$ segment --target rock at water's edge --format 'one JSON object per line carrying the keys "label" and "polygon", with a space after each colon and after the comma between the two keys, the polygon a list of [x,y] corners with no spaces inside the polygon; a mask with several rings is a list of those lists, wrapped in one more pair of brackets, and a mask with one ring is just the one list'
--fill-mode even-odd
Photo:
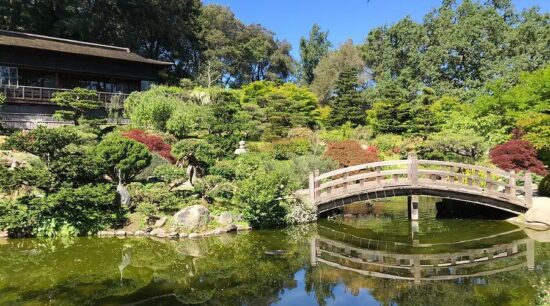
{"label": "rock at water's edge", "polygon": [[208,209],[201,205],[195,205],[186,207],[177,212],[173,217],[173,227],[182,227],[186,229],[191,230],[202,227],[206,226],[209,220],[210,213]]}

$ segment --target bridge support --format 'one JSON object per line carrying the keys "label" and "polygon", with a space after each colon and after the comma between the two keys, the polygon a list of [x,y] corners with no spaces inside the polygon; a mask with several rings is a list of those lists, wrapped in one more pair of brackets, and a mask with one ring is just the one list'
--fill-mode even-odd
{"label": "bridge support", "polygon": [[415,221],[419,220],[419,212],[418,208],[419,202],[419,196],[417,195],[407,196],[408,215],[408,219]]}

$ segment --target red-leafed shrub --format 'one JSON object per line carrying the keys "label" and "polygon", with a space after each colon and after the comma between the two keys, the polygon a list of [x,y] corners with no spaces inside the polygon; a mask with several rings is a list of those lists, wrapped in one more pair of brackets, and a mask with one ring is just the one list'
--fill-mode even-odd
{"label": "red-leafed shrub", "polygon": [[360,144],[355,141],[351,140],[346,140],[348,141],[343,141],[329,144],[327,149],[324,155],[334,160],[338,163],[340,167],[345,167],[362,164],[374,162],[379,160],[378,151],[377,147],[370,147],[366,150],[361,147]]}
{"label": "red-leafed shrub", "polygon": [[529,142],[522,140],[511,140],[505,143],[495,146],[490,152],[490,157],[493,164],[506,171],[515,170],[526,170],[541,175],[546,175],[547,171],[544,167],[544,165],[541,161],[537,159],[537,152]]}
{"label": "red-leafed shrub", "polygon": [[177,161],[171,153],[171,145],[165,142],[161,137],[154,135],[149,134],[144,131],[137,129],[131,129],[121,134],[126,137],[137,141],[145,145],[151,151],[156,153],[166,159],[172,163]]}

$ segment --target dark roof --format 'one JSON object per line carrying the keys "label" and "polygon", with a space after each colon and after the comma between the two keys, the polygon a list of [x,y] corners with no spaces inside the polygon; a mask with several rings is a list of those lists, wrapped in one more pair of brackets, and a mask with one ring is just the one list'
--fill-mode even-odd
{"label": "dark roof", "polygon": [[143,57],[137,54],[132,52],[127,48],[92,43],[66,39],[12,31],[0,30],[0,45],[21,47],[75,54],[97,57],[108,58],[127,61],[146,63],[150,64],[167,66],[172,65],[172,63],[149,59]]}

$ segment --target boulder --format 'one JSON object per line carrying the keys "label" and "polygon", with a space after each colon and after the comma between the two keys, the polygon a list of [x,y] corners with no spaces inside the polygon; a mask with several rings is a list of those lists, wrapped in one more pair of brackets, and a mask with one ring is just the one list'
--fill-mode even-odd
{"label": "boulder", "polygon": [[7,231],[0,231],[0,238],[8,238],[8,236],[9,236]]}
{"label": "boulder", "polygon": [[544,197],[534,197],[533,200],[533,204],[532,208],[527,211],[524,216],[525,222],[529,224],[530,223],[541,223],[546,225],[550,228],[550,198]]}
{"label": "boulder", "polygon": [[159,219],[155,222],[154,227],[155,228],[159,228],[165,225],[166,221],[167,221],[167,217],[163,217]]}
{"label": "boulder", "polygon": [[179,233],[179,237],[182,238],[187,238],[189,235],[186,233]]}
{"label": "boulder", "polygon": [[251,230],[251,227],[249,225],[245,225],[239,224],[238,226],[237,224],[237,229],[235,230],[240,231]]}
{"label": "boulder", "polygon": [[177,212],[173,217],[173,227],[181,227],[190,230],[206,226],[209,220],[209,210],[205,207],[201,205],[195,205],[186,207]]}
{"label": "boulder", "polygon": [[233,223],[234,219],[231,213],[230,213],[226,211],[224,212],[222,212],[218,218],[218,223],[222,225],[228,225],[232,223]]}
{"label": "boulder", "polygon": [[168,234],[168,237],[172,239],[176,239],[179,238],[179,233],[177,232],[172,232]]}
{"label": "boulder", "polygon": [[160,233],[160,235],[165,235],[165,231],[162,229],[158,228],[156,229],[152,229],[154,230],[150,231],[149,235],[154,237],[158,237]]}
{"label": "boulder", "polygon": [[116,231],[115,235],[121,237],[127,236],[126,235],[126,231],[120,230],[118,231]]}
{"label": "boulder", "polygon": [[194,239],[192,238],[198,238],[202,237],[202,234],[196,233],[192,233],[188,235],[188,238]]}
{"label": "boulder", "polygon": [[145,231],[139,230],[135,232],[134,235],[138,237],[145,236],[146,232],[145,234]]}

